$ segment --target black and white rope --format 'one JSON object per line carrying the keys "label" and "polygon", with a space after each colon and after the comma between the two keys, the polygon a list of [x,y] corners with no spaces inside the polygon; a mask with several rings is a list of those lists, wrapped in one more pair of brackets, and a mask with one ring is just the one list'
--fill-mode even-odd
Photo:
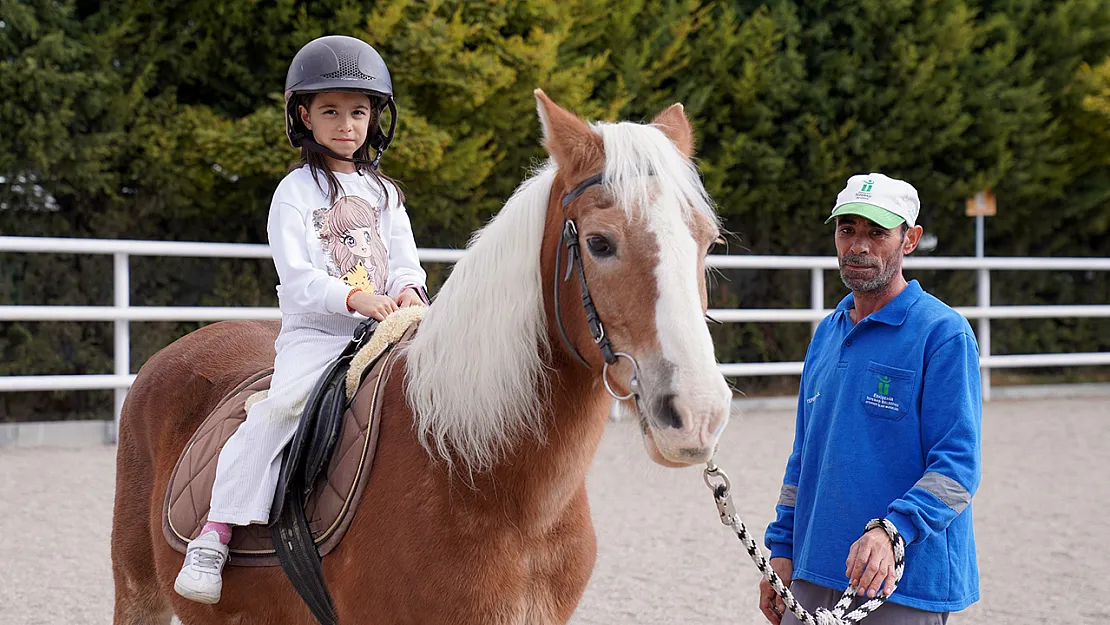
{"label": "black and white rope", "polygon": [[[804,625],[850,625],[858,623],[885,603],[887,595],[882,593],[870,599],[845,616],[845,611],[850,607],[858,591],[856,586],[849,585],[842,597],[831,611],[821,606],[811,615],[799,603],[770,565],[737,513],[731,498],[730,484],[726,475],[711,462],[705,471],[705,482],[713,492],[722,523],[731,527],[735,532],[759,570],[770,583],[775,592],[783,599],[787,607]],[[895,561],[894,581],[895,585],[900,581],[904,570],[905,552],[905,541],[892,523],[885,519],[873,519],[865,526],[864,533],[880,526],[886,532],[892,543]]]}

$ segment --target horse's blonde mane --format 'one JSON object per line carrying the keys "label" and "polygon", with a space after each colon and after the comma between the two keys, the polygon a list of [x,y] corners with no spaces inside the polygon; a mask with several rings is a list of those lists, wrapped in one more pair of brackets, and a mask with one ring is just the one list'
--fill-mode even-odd
{"label": "horse's blonde mane", "polygon": [[[407,356],[407,397],[414,412],[420,444],[452,465],[460,461],[471,474],[490,468],[524,436],[542,437],[546,390],[545,364],[550,350],[543,301],[540,255],[548,205],[556,168],[550,161],[519,187],[495,218],[472,237],[465,255],[458,261],[423,320],[415,338],[404,348]],[[605,187],[629,214],[647,210],[696,210],[717,219],[694,167],[656,126],[626,123],[597,123],[590,127],[602,137],[606,154]]]}
{"label": "horse's blonde mane", "polygon": [[470,240],[466,254],[455,265],[406,350],[407,362],[408,398],[416,416],[420,443],[449,462],[461,460],[471,472],[490,468],[504,451],[524,435],[539,435],[544,407],[540,405],[543,363],[548,347],[541,289],[540,256],[547,206],[556,169],[549,164],[520,186],[498,214]]}

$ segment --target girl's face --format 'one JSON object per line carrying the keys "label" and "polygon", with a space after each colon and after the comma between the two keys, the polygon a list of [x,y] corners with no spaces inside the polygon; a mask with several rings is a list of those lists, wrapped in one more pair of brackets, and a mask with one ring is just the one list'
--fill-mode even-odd
{"label": "girl's face", "polygon": [[307,129],[312,132],[316,142],[328,148],[340,156],[351,158],[366,140],[372,115],[371,102],[367,95],[347,92],[324,92],[316,95],[308,109],[303,106],[299,107],[301,118]]}
{"label": "girl's face", "polygon": [[371,254],[371,244],[374,234],[371,228],[360,228],[347,231],[343,237],[343,242],[351,253],[360,258],[368,258]]}

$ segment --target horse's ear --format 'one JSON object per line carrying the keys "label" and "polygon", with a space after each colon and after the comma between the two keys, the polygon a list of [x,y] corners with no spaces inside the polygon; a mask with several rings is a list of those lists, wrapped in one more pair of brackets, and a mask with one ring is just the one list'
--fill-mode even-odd
{"label": "horse's ear", "polygon": [[672,105],[657,115],[652,123],[658,126],[671,141],[676,145],[680,152],[688,158],[692,157],[695,151],[693,130],[686,115],[682,104],[677,103]]}
{"label": "horse's ear", "polygon": [[593,132],[585,122],[572,113],[562,108],[552,100],[539,88],[534,91],[537,102],[537,110],[543,130],[545,148],[560,168],[567,168],[576,166],[591,167],[594,161],[604,161],[604,148],[600,136]]}

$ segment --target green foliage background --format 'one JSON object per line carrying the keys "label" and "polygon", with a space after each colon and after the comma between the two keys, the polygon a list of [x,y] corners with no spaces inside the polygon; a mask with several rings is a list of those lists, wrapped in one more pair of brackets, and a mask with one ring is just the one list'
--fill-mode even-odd
{"label": "green foliage background", "polygon": [[[491,216],[542,155],[532,93],[537,85],[585,118],[646,120],[673,101],[683,102],[696,127],[701,172],[732,234],[728,253],[832,254],[831,232],[822,222],[837,191],[853,172],[881,171],[913,181],[923,200],[923,225],[940,239],[936,255],[972,255],[974,233],[963,211],[964,198],[985,186],[996,190],[1001,210],[987,222],[989,255],[1110,256],[1110,7],[1104,0],[732,0],[345,1],[0,0],[0,235],[264,242],[269,196],[295,156],[283,134],[281,91],[288,62],[299,47],[320,34],[359,36],[378,48],[390,66],[401,112],[398,139],[385,162],[386,171],[403,183],[421,247],[458,247]],[[133,259],[131,299],[135,305],[277,305],[270,262],[200,259]],[[0,375],[111,372],[111,323],[0,323]],[[111,304],[111,257],[0,253],[0,305]],[[1103,319],[995,321],[992,336],[994,353],[1110,350],[1110,325]],[[998,304],[1110,303],[1110,279],[1089,272],[995,272],[991,299]],[[807,272],[728,271],[715,278],[711,307],[808,307]],[[732,324],[714,328],[721,362],[795,360],[804,357],[809,324]],[[0,419],[104,418],[111,412],[109,392],[0,395]],[[157,349],[200,324],[133,323],[132,364],[136,370]],[[914,272],[927,288],[953,305],[974,305],[973,272]],[[743,390],[792,392],[792,380],[740,380]],[[845,292],[834,271],[826,273],[826,306],[833,306]],[[448,268],[429,264],[436,285]]]}

